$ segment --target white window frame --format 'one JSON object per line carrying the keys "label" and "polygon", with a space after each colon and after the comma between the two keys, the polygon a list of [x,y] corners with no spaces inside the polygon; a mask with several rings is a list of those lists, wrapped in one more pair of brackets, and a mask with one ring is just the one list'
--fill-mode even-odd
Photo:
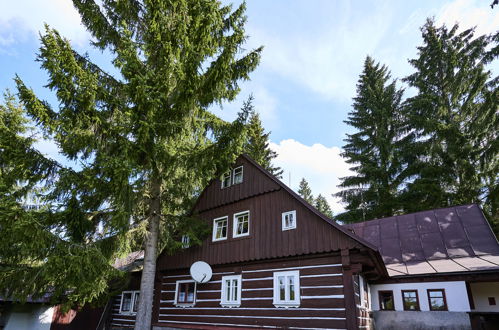
{"label": "white window frame", "polygon": [[[282,307],[286,308],[291,307],[299,307],[300,303],[300,280],[299,269],[294,271],[274,272],[273,277],[273,303],[275,307]],[[290,276],[294,276],[294,285],[295,283],[294,291],[295,299],[291,300],[287,299],[283,300],[280,299],[279,284],[278,277],[285,276],[286,280]],[[286,281],[285,293],[286,292],[285,296],[289,296],[289,287]]]}
{"label": "white window frame", "polygon": [[[223,276],[221,280],[222,285],[221,290],[221,300],[220,305],[223,307],[240,307],[241,303],[242,281],[242,276],[240,275],[231,275],[229,276]],[[232,282],[233,280],[237,280],[237,298],[235,301],[233,300],[228,301],[226,298],[226,291],[229,290],[229,293],[233,292],[233,287],[228,288],[226,282],[228,280]]]}
{"label": "white window frame", "polygon": [[[239,184],[243,182],[244,180],[244,170],[243,166],[238,166],[232,170],[232,182],[231,180],[232,185]],[[235,182],[236,175],[235,174],[236,170],[239,170],[237,169],[241,169],[241,181],[239,182]]]}
{"label": "white window frame", "polygon": [[[251,220],[250,215],[250,211],[248,210],[240,212],[234,214],[233,217],[233,237],[235,238],[249,236],[250,234],[250,224]],[[238,221],[237,217],[247,213],[248,217],[248,232],[243,234],[237,234],[237,227]]]}
{"label": "white window frame", "polygon": [[189,248],[190,246],[190,237],[187,235],[182,235],[181,240],[182,244],[182,248],[185,249]]}
{"label": "white window frame", "polygon": [[[227,172],[222,175],[221,180],[221,189],[223,189],[231,186],[232,184],[232,175],[233,171],[229,169]],[[229,180],[228,185],[224,185],[225,179],[228,175]]]}
{"label": "white window frame", "polygon": [[[176,283],[175,291],[174,304],[177,307],[190,307],[194,306],[196,302],[197,290],[197,284],[195,281],[191,280],[177,280]],[[178,302],[178,295],[179,285],[183,283],[194,283],[194,297],[193,302],[186,303]]]}
{"label": "white window frame", "polygon": [[[128,315],[133,315],[137,313],[136,311],[133,311],[134,307],[134,303],[136,298],[140,292],[140,291],[135,290],[137,291],[123,291],[121,295],[120,306],[119,310],[119,314]],[[131,300],[130,307],[130,311],[124,311],[122,310],[123,302],[124,295],[129,293],[130,295],[131,293]]]}
{"label": "white window frame", "polygon": [[[228,216],[224,216],[222,217],[221,217],[213,219],[212,242],[213,240],[213,242],[225,240],[229,237],[228,236],[229,231],[228,228],[229,223],[228,220]],[[216,223],[221,220],[225,220],[226,222],[226,236],[221,238],[216,238],[217,228],[218,228]]]}
{"label": "white window frame", "polygon": [[[292,211],[283,212],[282,215],[282,231],[296,229],[297,225],[296,210],[292,210]],[[294,221],[293,222],[293,226],[286,227],[286,216],[289,216],[287,215],[292,215]]]}

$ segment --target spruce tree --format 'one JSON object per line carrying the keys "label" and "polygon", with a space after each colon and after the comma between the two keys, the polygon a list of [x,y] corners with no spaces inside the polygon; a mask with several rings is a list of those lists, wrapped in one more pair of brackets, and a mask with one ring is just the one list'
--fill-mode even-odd
{"label": "spruce tree", "polygon": [[327,216],[327,217],[331,219],[333,218],[333,214],[330,206],[326,199],[323,195],[319,194],[316,198],[315,201],[314,206],[323,214]]}
{"label": "spruce tree", "polygon": [[306,178],[302,178],[299,184],[298,194],[306,201],[311,205],[315,205],[315,199],[313,195],[310,187],[308,183],[305,179]]}
{"label": "spruce tree", "polygon": [[277,157],[277,153],[269,148],[269,138],[270,132],[266,133],[262,125],[259,114],[255,110],[253,104],[253,96],[251,95],[243,106],[243,111],[250,113],[248,125],[248,130],[247,141],[244,148],[246,154],[250,156],[254,160],[264,168],[276,177],[280,179],[282,176],[283,170],[279,167],[273,165],[271,161]]}
{"label": "spruce tree", "polygon": [[396,87],[396,81],[390,81],[390,74],[387,67],[377,63],[369,56],[365,59],[363,71],[359,78],[357,86],[357,95],[354,99],[353,108],[345,122],[355,128],[356,132],[352,134],[347,134],[346,143],[342,156],[346,158],[346,162],[352,165],[350,169],[356,174],[342,178],[339,187],[343,189],[337,195],[346,204],[345,211],[335,217],[344,222],[355,222],[395,215],[401,208],[398,201],[398,189],[404,180],[403,163],[401,153],[402,146],[410,142],[411,135],[403,136],[403,123],[401,119],[401,99],[404,91]]}
{"label": "spruce tree", "polygon": [[409,122],[417,139],[406,154],[411,156],[408,169],[413,179],[408,185],[404,194],[406,211],[414,211],[470,203],[481,203],[489,218],[493,221],[497,218],[499,158],[497,133],[499,129],[499,120],[497,113],[499,106],[499,77],[491,74],[490,63],[499,56],[499,32],[494,35],[475,36],[474,28],[459,32],[458,24],[448,29],[445,25],[437,28],[432,20],[428,20],[422,28],[423,45],[418,47],[419,53],[417,58],[409,61],[416,71],[404,79],[409,85],[417,90],[417,95],[408,99],[405,106]]}
{"label": "spruce tree", "polygon": [[[245,53],[242,47],[245,40],[244,25],[246,20],[244,3],[234,10],[215,1],[198,0],[132,1],[103,0],[100,4],[90,0],[73,0],[74,4],[82,18],[82,22],[94,38],[92,45],[113,55],[111,63],[119,74],[110,74],[94,63],[85,55],[78,54],[58,32],[48,26],[41,38],[41,46],[38,58],[49,77],[48,87],[56,92],[59,103],[57,110],[38,98],[20,78],[16,78],[19,96],[28,114],[45,137],[55,142],[61,154],[79,165],[72,167],[56,164],[57,172],[50,180],[39,180],[33,187],[45,187],[38,195],[45,205],[42,211],[28,211],[19,207],[22,195],[15,198],[3,195],[1,205],[9,203],[9,217],[2,212],[0,218],[2,231],[17,234],[1,240],[0,259],[13,267],[0,275],[1,292],[7,289],[12,296],[41,293],[52,286],[53,298],[66,299],[68,304],[92,301],[106,291],[107,285],[116,273],[111,266],[115,258],[127,253],[136,246],[145,250],[138,310],[135,329],[150,329],[156,261],[159,243],[171,240],[176,233],[171,230],[184,219],[183,214],[192,206],[194,194],[212,178],[223,173],[244,149],[246,113],[242,112],[233,123],[225,123],[208,111],[211,104],[234,100],[239,91],[238,81],[246,80],[259,63],[261,48]],[[20,230],[31,226],[38,231],[29,242]],[[14,165],[31,151],[25,146],[10,162]],[[43,160],[28,169],[34,171],[45,166]],[[18,173],[20,181],[26,173],[24,169]],[[1,159],[6,160],[3,148]]]}

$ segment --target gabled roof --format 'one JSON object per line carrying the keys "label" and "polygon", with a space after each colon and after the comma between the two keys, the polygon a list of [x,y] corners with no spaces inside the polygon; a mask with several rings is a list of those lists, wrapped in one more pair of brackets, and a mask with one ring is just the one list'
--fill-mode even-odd
{"label": "gabled roof", "polygon": [[480,208],[474,204],[444,208],[385,218],[347,225],[343,226],[379,248],[390,276],[397,276],[478,271],[499,271],[499,244]]}
{"label": "gabled roof", "polygon": [[[244,166],[244,181],[222,189],[220,179],[213,179],[201,194],[193,210],[193,214],[197,214],[211,226],[213,219],[232,214],[245,210],[251,210],[252,222],[249,239],[242,239],[231,237],[224,241],[213,242],[210,237],[206,238],[200,246],[194,246],[170,255],[163,253],[158,260],[158,269],[184,268],[190,266],[194,261],[201,260],[217,265],[277,258],[294,257],[344,250],[359,250],[368,255],[376,269],[375,273],[384,277],[388,276],[380,254],[376,246],[349,231],[324,215],[275,177],[246,155],[241,155],[236,161],[235,166]],[[281,218],[282,212],[295,208],[300,217],[298,228],[292,231],[281,231]],[[232,224],[229,220],[228,225],[230,233]]]}

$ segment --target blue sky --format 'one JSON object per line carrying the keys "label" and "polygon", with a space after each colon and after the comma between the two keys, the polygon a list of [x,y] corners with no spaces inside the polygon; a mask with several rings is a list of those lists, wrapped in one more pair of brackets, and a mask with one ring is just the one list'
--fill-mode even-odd
{"label": "blue sky", "polygon": [[[271,131],[272,148],[278,152],[277,164],[285,169],[284,182],[295,189],[302,176],[310,182],[314,194],[321,193],[327,197],[335,212],[341,211],[342,207],[330,194],[337,191],[338,178],[349,174],[348,167],[340,155],[344,137],[352,129],[343,123],[351,108],[352,98],[355,94],[355,85],[367,54],[390,67],[393,77],[402,78],[413,71],[406,60],[417,55],[417,46],[421,44],[420,29],[427,17],[435,17],[438,23],[452,24],[458,21],[463,28],[477,26],[477,33],[489,33],[499,29],[499,8],[489,9],[490,0],[465,0],[443,1],[430,0],[410,1],[269,0],[248,0],[247,49],[264,46],[261,64],[251,76],[251,81],[241,84],[242,92],[236,101],[213,111],[224,119],[232,120],[245,99],[252,93],[266,129]],[[79,52],[88,52],[99,63],[106,64],[107,57],[92,50],[88,45],[89,36],[80,24],[79,17],[69,0],[25,0],[4,2],[0,14],[0,89],[14,89],[13,78],[16,73],[43,98],[55,104],[56,100],[44,87],[46,76],[34,59],[39,46],[38,35],[45,21],[70,40]],[[56,147],[47,143],[40,143],[39,148],[56,158]]]}

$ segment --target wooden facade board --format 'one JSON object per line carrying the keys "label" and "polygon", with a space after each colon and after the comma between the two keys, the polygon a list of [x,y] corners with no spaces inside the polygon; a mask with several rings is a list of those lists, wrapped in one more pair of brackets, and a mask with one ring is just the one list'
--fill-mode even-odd
{"label": "wooden facade board", "polygon": [[[188,268],[165,271],[158,274],[158,281],[156,289],[161,291],[161,298],[156,326],[191,325],[198,325],[224,327],[247,327],[325,328],[346,329],[346,315],[343,285],[344,280],[342,267],[338,263],[341,259],[338,254],[325,257],[297,259],[293,260],[284,259],[251,264],[247,265],[241,264],[213,266],[214,274],[210,282],[196,285],[196,304],[192,307],[181,308],[174,305],[176,281],[190,279]],[[273,304],[273,278],[274,272],[286,271],[299,270],[300,274],[300,293],[301,299],[299,308],[276,308]],[[242,278],[242,284],[241,305],[236,308],[225,308],[220,305],[221,293],[221,280],[224,275],[240,274]]]}
{"label": "wooden facade board", "polygon": [[[198,215],[212,229],[213,219],[228,216],[228,239],[221,241],[213,242],[211,232],[203,242],[201,246],[194,246],[179,252],[171,256],[164,254],[158,259],[158,270],[187,268],[196,261],[202,260],[212,265],[219,265],[256,260],[271,259],[336,251],[342,248],[362,248],[362,244],[347,236],[319,217],[297,200],[293,198],[285,190],[279,190],[239,201],[202,212]],[[234,214],[243,211],[250,211],[250,223],[249,236],[238,238],[232,238]],[[296,210],[297,229],[282,231],[282,212]]]}

